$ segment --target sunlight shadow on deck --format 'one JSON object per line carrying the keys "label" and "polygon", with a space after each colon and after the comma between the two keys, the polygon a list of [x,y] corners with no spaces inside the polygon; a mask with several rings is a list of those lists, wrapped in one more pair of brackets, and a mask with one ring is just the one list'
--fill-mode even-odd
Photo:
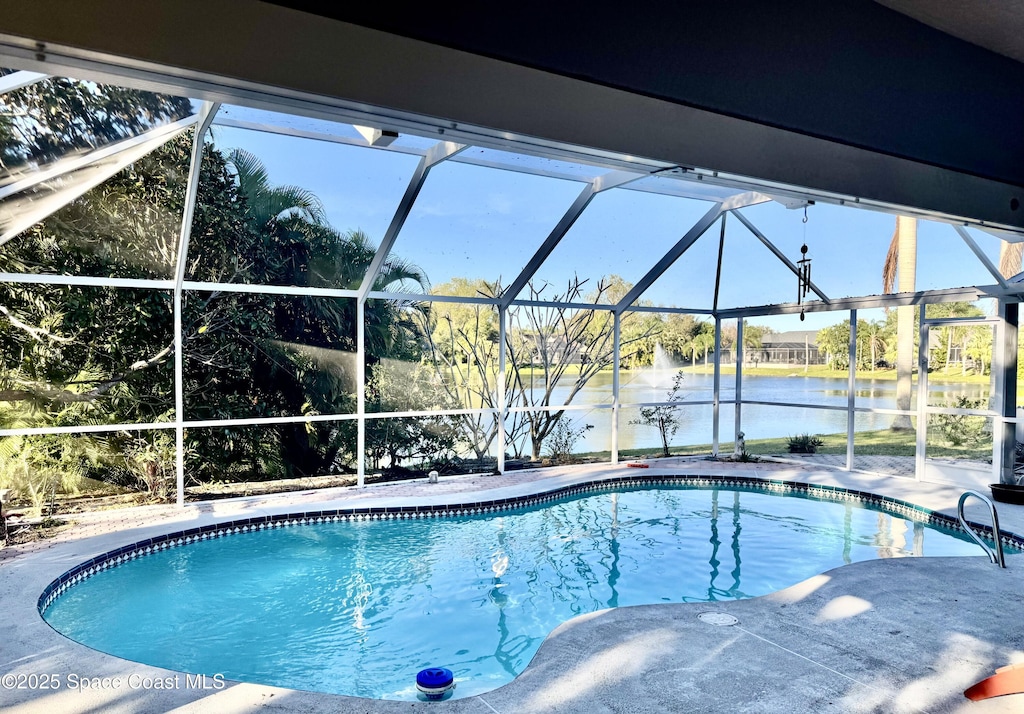
{"label": "sunlight shadow on deck", "polygon": [[596,689],[609,687],[633,677],[647,669],[650,661],[669,656],[678,646],[679,635],[667,629],[634,635],[615,645],[606,648],[580,662],[570,670],[541,686],[529,698],[524,707],[524,711],[541,711],[553,706],[555,710]]}
{"label": "sunlight shadow on deck", "polygon": [[868,683],[879,687],[866,690],[860,688],[849,692],[843,702],[850,712],[898,711],[1002,711],[1006,712],[1019,711],[1016,707],[1020,703],[1020,696],[1015,702],[1006,697],[1000,702],[994,700],[981,709],[964,698],[961,692],[989,673],[1002,659],[1001,647],[965,633],[954,632],[948,634],[946,641],[936,652],[934,658],[926,667],[928,674],[912,679],[893,691],[893,682],[883,675]]}
{"label": "sunlight shadow on deck", "polygon": [[854,596],[844,595],[833,599],[820,610],[816,618],[816,622],[821,623],[855,617],[866,612],[872,608],[872,604],[866,600]]}

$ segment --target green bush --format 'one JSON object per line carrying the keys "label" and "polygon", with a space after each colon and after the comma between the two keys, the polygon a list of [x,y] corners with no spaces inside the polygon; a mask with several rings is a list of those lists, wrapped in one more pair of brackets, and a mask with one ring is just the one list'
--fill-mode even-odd
{"label": "green bush", "polygon": [[[933,422],[938,428],[942,438],[952,446],[963,446],[972,447],[980,445],[986,441],[985,429],[986,425],[986,417],[978,416],[951,414],[933,414],[932,418]],[[987,400],[981,399],[973,400],[964,395],[960,395],[953,402],[945,402],[942,406],[960,409],[987,409]]]}
{"label": "green bush", "polygon": [[802,453],[813,454],[817,452],[818,448],[824,445],[824,441],[819,437],[806,434],[798,434],[800,435],[788,437],[787,446],[789,453]]}
{"label": "green bush", "polygon": [[574,459],[573,455],[576,443],[590,430],[595,426],[590,424],[577,425],[575,421],[562,417],[557,423],[546,441],[551,459],[557,463],[571,463]]}

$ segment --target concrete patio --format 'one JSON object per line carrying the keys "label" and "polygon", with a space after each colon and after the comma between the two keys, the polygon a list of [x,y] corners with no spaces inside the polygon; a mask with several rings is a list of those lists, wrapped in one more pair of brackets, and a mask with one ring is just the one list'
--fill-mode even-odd
{"label": "concrete patio", "polygon": [[[387,712],[441,710],[448,712],[777,712],[1024,712],[1024,694],[971,704],[961,692],[999,667],[1024,661],[1024,626],[1018,614],[1024,605],[1023,556],[1010,556],[1005,571],[979,557],[879,560],[844,566],[769,596],[737,602],[653,605],[602,611],[570,620],[551,633],[529,666],[515,681],[483,695],[440,703],[375,701],[231,682],[221,690],[180,687],[161,690],[126,684],[150,678],[173,678],[175,673],[108,656],[77,644],[54,632],[38,615],[35,602],[48,583],[75,564],[119,546],[173,530],[257,515],[332,508],[467,502],[529,494],[573,484],[628,475],[684,474],[749,476],[830,485],[883,494],[946,513],[955,513],[957,499],[965,487],[838,471],[810,464],[768,463],[741,464],[681,459],[655,462],[645,471],[607,465],[517,472],[500,476],[452,477],[434,485],[422,481],[196,504],[183,509],[155,507],[76,516],[79,525],[52,540],[12,549],[0,564],[0,596],[7,607],[0,628],[0,675],[52,675],[64,685],[59,691],[0,687],[0,708],[13,712],[195,712],[304,711]],[[121,678],[121,686],[70,692],[66,685],[71,675]],[[1004,530],[1024,535],[1024,507],[998,506]],[[735,616],[736,624],[719,626],[697,618],[707,611]],[[972,504],[967,517],[983,523],[989,519],[980,504]]]}

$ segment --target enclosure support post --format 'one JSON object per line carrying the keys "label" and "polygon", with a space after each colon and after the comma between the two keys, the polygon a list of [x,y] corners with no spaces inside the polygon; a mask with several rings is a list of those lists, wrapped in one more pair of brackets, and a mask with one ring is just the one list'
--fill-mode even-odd
{"label": "enclosure support post", "polygon": [[850,310],[849,358],[848,369],[848,405],[847,434],[846,471],[852,470],[854,457],[855,410],[856,362],[857,332],[857,310]]}
{"label": "enclosure support post", "polygon": [[365,448],[366,444],[365,391],[365,298],[361,297],[357,299],[356,326],[356,382],[357,404],[357,447],[356,451],[357,473],[357,486],[361,487],[365,485]]}
{"label": "enclosure support post", "polygon": [[925,323],[926,305],[921,302],[919,318],[918,389],[915,464],[915,479],[919,481],[923,479],[926,463],[927,415],[926,410],[928,400],[928,360],[929,326]]}
{"label": "enclosure support post", "polygon": [[712,455],[717,457],[719,453],[719,443],[720,423],[719,419],[720,403],[721,360],[721,320],[716,315],[715,320],[714,347],[713,398],[713,432]]}
{"label": "enclosure support post", "polygon": [[1015,464],[1016,424],[1003,419],[1016,417],[1018,326],[1019,305],[1015,302],[1011,303],[999,300],[999,321],[996,326],[994,338],[995,342],[993,351],[992,370],[995,381],[995,408],[1002,418],[996,418],[993,429],[993,475],[1000,483],[1011,484],[1015,483],[1014,468]]}
{"label": "enclosure support post", "polygon": [[505,463],[506,437],[505,428],[506,406],[506,360],[507,348],[506,344],[507,334],[507,308],[502,305],[498,305],[499,331],[498,347],[499,351],[498,364],[497,405],[498,409],[497,416],[497,470],[500,474],[505,472]]}
{"label": "enclosure support post", "polygon": [[[744,352],[743,319],[737,319],[737,326],[735,366],[735,400],[734,445],[738,445],[739,435],[742,430],[741,422],[742,400],[742,369]],[[734,446],[735,455],[739,456],[740,454]]]}
{"label": "enclosure support post", "polygon": [[611,435],[611,464],[618,464],[619,460],[618,445],[618,435],[620,403],[619,393],[620,389],[620,358],[621,336],[621,321],[619,312],[613,312],[613,378],[612,387],[613,391],[612,400]]}
{"label": "enclosure support post", "polygon": [[199,113],[199,121],[196,126],[190,158],[189,172],[179,236],[173,297],[175,428],[176,485],[176,504],[184,507],[184,438],[183,335],[183,284],[186,271],[191,231],[198,191],[205,136],[221,104],[206,102]]}

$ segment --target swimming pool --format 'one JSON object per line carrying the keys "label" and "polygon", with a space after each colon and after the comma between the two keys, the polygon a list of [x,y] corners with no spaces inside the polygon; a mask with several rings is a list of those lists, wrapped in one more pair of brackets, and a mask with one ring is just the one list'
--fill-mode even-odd
{"label": "swimming pool", "polygon": [[895,515],[862,508],[855,493],[819,492],[831,501],[786,497],[739,487],[698,489],[688,484],[661,483],[640,490],[623,483],[595,486],[526,507],[517,503],[477,504],[461,514],[441,506],[430,510],[328,514],[246,521],[116,551],[71,573],[46,591],[39,604],[51,626],[74,640],[119,657],[186,672],[224,675],[229,679],[376,698],[413,699],[415,672],[427,666],[446,666],[456,673],[458,697],[478,694],[504,684],[524,669],[546,635],[558,624],[576,615],[604,608],[647,603],[728,600],[770,593],[844,563],[878,557],[979,554],[977,546],[925,525],[927,512],[893,503],[902,513]]}

